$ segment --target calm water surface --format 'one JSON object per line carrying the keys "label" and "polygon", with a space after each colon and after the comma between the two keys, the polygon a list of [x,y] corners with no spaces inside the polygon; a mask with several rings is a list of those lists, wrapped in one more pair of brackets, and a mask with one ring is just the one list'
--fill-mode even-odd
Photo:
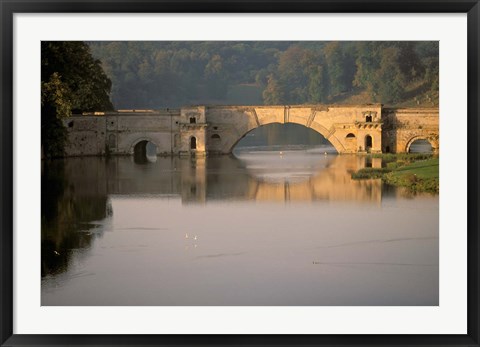
{"label": "calm water surface", "polygon": [[234,156],[203,158],[156,158],[151,161],[135,162],[134,158],[120,157],[107,160],[99,158],[77,158],[42,163],[42,305],[438,305],[439,296],[438,237],[438,196],[426,194],[413,195],[403,190],[383,185],[379,180],[355,181],[350,178],[351,172],[366,166],[380,166],[379,160],[368,161],[360,156],[324,154],[326,148],[295,151],[289,149],[266,151],[245,149]]}

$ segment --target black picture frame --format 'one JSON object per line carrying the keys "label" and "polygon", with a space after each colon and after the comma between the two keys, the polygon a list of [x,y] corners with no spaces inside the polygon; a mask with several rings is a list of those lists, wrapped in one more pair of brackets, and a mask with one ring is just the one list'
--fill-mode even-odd
{"label": "black picture frame", "polygon": [[[394,346],[479,346],[479,224],[480,216],[478,212],[480,155],[479,90],[479,59],[480,5],[478,0],[406,0],[402,1],[370,0],[366,1],[342,0],[230,0],[145,0],[103,1],[87,0],[66,1],[48,0],[28,1],[0,0],[1,18],[1,92],[0,97],[1,111],[1,215],[1,253],[0,257],[1,285],[0,305],[1,313],[0,341],[2,346],[54,346],[67,345],[86,346],[129,345],[142,346],[237,345],[265,345],[299,346],[304,345],[363,346],[377,345]],[[230,12],[285,13],[310,13],[315,12],[334,13],[468,13],[468,184],[468,333],[464,335],[25,335],[13,334],[13,229],[13,183],[15,178],[13,170],[13,17],[15,13],[153,13],[226,13]]]}

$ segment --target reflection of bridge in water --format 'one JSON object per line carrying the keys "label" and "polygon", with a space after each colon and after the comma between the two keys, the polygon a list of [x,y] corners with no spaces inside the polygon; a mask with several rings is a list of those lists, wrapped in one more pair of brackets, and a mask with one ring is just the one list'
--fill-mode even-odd
{"label": "reflection of bridge in water", "polygon": [[[255,179],[250,182],[249,189],[246,193],[248,199],[259,201],[347,201],[380,202],[381,198],[381,184],[380,180],[351,180],[351,173],[365,167],[365,158],[354,156],[336,156],[330,159],[325,158],[325,167],[310,176],[305,176],[292,180],[280,177],[272,180],[267,179]],[[380,165],[379,161],[374,160],[376,165]]]}
{"label": "reflection of bridge in water", "polygon": [[385,192],[380,180],[355,181],[351,179],[351,173],[367,165],[380,166],[380,161],[366,162],[366,157],[351,155],[334,156],[312,155],[306,159],[308,165],[296,167],[295,160],[290,159],[283,164],[280,155],[270,154],[267,159],[254,155],[240,160],[234,157],[182,158],[177,157],[159,158],[153,163],[136,164],[133,157],[115,157],[109,160],[94,157],[82,158],[70,158],[64,161],[43,162],[42,175],[42,276],[65,271],[70,261],[71,251],[55,252],[62,249],[88,249],[97,235],[97,228],[110,212],[110,197],[133,198],[150,197],[155,200],[170,199],[180,200],[184,204],[195,204],[201,206],[210,202],[236,201],[277,202],[348,201],[379,205]]}
{"label": "reflection of bridge in water", "polygon": [[73,186],[76,195],[135,195],[180,196],[183,203],[204,203],[208,201],[233,200],[274,201],[280,202],[289,201],[356,201],[380,203],[382,195],[382,183],[378,180],[352,180],[351,173],[368,165],[381,166],[380,158],[368,163],[365,157],[350,155],[335,156],[312,155],[307,167],[299,167],[296,172],[289,163],[287,173],[284,167],[278,165],[282,160],[271,153],[274,162],[268,162],[259,168],[257,163],[262,163],[264,156],[259,160],[254,157],[241,160],[234,157],[192,158],[157,158],[156,162],[140,165],[134,164],[131,158],[119,157],[107,160],[96,158],[70,159],[66,161],[65,173],[69,182]]}

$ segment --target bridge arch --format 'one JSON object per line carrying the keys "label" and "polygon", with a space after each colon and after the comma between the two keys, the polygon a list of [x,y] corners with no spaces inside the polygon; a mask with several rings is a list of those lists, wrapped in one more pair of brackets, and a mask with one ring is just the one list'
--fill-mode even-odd
{"label": "bridge arch", "polygon": [[301,125],[305,127],[313,130],[322,135],[335,149],[338,153],[342,153],[345,149],[344,145],[333,135],[324,127],[320,124],[316,122],[312,122],[310,127],[306,126],[305,123],[292,121],[286,123],[279,121],[273,121],[267,122],[254,126],[248,127],[244,132],[239,132],[235,139],[232,143],[228,145],[228,152],[231,153],[232,151],[239,142],[252,131],[260,127],[272,124],[288,124],[288,123]]}
{"label": "bridge arch", "polygon": [[433,154],[434,153],[438,153],[439,149],[439,147],[438,136],[432,134],[430,135],[417,135],[410,138],[406,143],[405,152],[408,153],[410,152],[410,148],[413,143],[418,140],[425,140],[429,142],[432,147]]}
{"label": "bridge arch", "polygon": [[140,137],[133,141],[130,147],[129,152],[131,154],[133,154],[135,162],[143,164],[149,162],[147,161],[152,161],[147,158],[147,144],[149,143],[153,144],[156,148],[156,153],[158,150],[158,145],[155,141],[148,137]]}
{"label": "bridge arch", "polygon": [[[325,138],[335,149],[339,153],[355,153],[364,151],[364,138],[369,132],[373,141],[372,152],[381,152],[382,137],[381,104],[349,105],[343,106],[318,104],[316,105],[276,105],[254,106],[217,106],[207,108],[205,116],[207,125],[206,134],[206,148],[211,153],[231,153],[236,144],[253,129],[270,124],[295,124],[314,130]],[[365,122],[366,113],[372,116],[371,122]],[[211,137],[215,132],[219,134],[220,140]]]}
{"label": "bridge arch", "polygon": [[131,154],[135,154],[135,148],[139,149],[140,147],[138,146],[142,146],[145,145],[149,142],[156,146],[158,149],[158,144],[151,138],[149,137],[143,136],[135,139],[131,144],[129,149],[129,153]]}

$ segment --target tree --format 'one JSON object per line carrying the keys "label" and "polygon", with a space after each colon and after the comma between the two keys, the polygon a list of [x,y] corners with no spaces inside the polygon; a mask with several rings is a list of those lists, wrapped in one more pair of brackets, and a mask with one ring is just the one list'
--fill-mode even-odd
{"label": "tree", "polygon": [[93,58],[90,52],[89,46],[82,42],[58,42],[44,41],[41,45],[41,109],[42,147],[46,157],[53,157],[62,156],[66,140],[66,130],[63,126],[62,120],[76,111],[104,111],[114,109],[110,101],[109,94],[111,87],[111,82],[102,69],[101,62]]}
{"label": "tree", "polygon": [[276,104],[280,104],[284,99],[285,97],[283,93],[283,91],[280,87],[276,79],[273,75],[269,75],[267,78],[267,85],[263,91],[263,95],[264,103],[268,105]]}
{"label": "tree", "polygon": [[327,101],[328,95],[328,88],[329,84],[328,82],[328,78],[325,67],[321,65],[315,65],[310,68],[310,74],[309,72],[310,79],[308,87],[308,102],[315,103],[323,103]]}
{"label": "tree", "polygon": [[311,58],[307,49],[295,44],[291,46],[280,55],[277,72],[278,79],[278,83],[284,97],[281,101],[285,103],[299,104],[307,101],[307,88],[309,79],[306,72],[307,63]]}
{"label": "tree", "polygon": [[373,94],[373,89],[375,89],[375,72],[379,66],[378,44],[374,42],[359,42],[357,46],[356,58],[355,62],[356,66],[356,73],[354,78],[353,85],[357,87],[366,89],[369,93],[369,94]]}
{"label": "tree", "polygon": [[399,67],[405,77],[410,81],[418,78],[424,74],[424,68],[418,55],[415,49],[417,43],[414,41],[405,41],[407,42],[402,42],[398,45],[399,51],[398,61]]}
{"label": "tree", "polygon": [[344,46],[338,42],[330,42],[324,47],[323,51],[325,55],[325,60],[328,67],[328,73],[330,85],[330,92],[332,96],[345,92],[351,89],[352,85],[354,66],[353,61],[345,53],[342,47]]}
{"label": "tree", "polygon": [[406,79],[399,64],[400,50],[394,47],[381,49],[381,57],[379,69],[376,71],[375,76],[376,82],[378,86],[378,101],[388,104],[392,104],[400,102],[405,93]]}
{"label": "tree", "polygon": [[211,57],[211,59],[205,67],[204,75],[205,73],[205,79],[207,83],[207,89],[210,93],[210,97],[217,97],[220,99],[224,98],[226,94],[228,86],[227,85],[227,78],[222,59],[217,53]]}
{"label": "tree", "polygon": [[439,91],[439,59],[437,54],[437,57],[428,58],[426,61],[425,84],[429,87],[429,91],[434,93]]}

